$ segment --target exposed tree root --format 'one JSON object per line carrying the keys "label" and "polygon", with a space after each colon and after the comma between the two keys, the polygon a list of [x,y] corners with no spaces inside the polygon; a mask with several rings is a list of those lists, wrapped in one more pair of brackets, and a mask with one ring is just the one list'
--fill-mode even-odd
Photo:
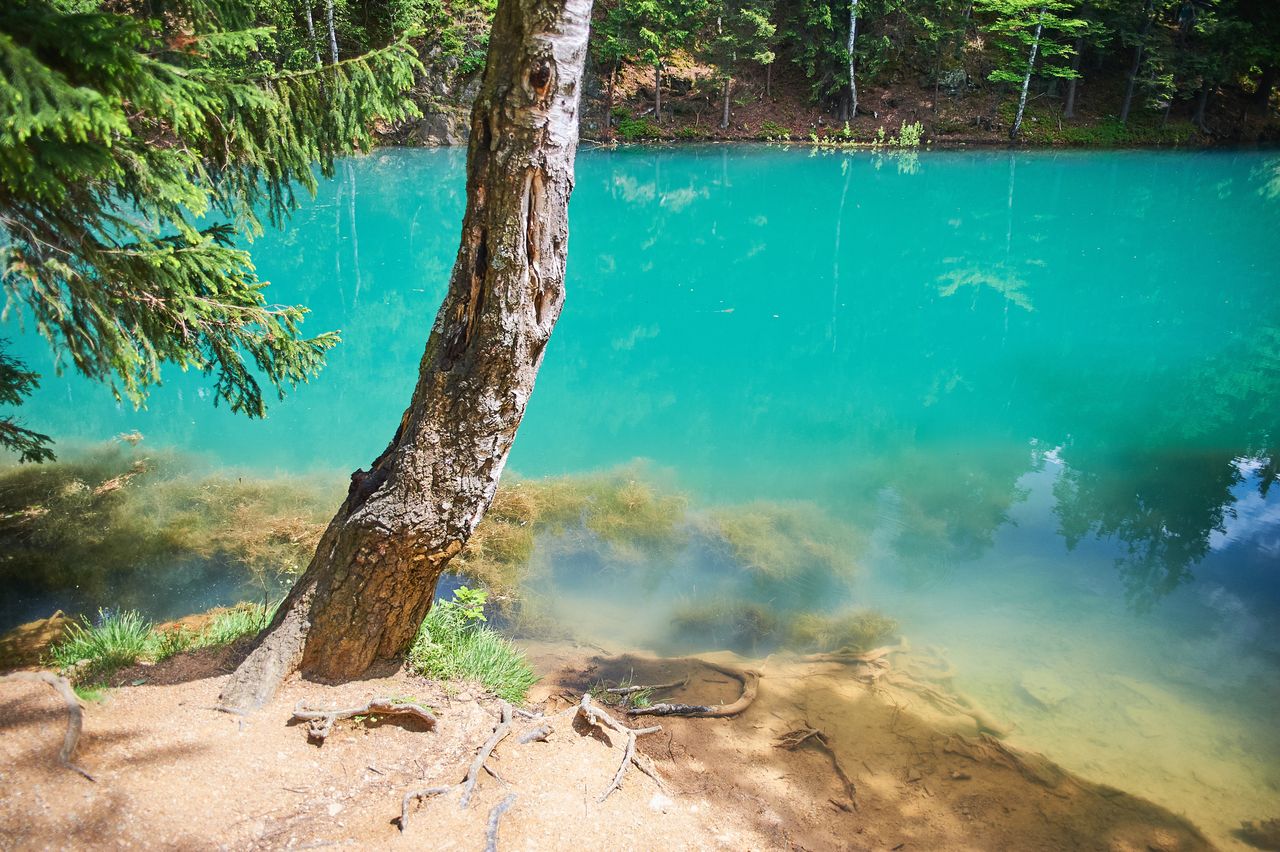
{"label": "exposed tree root", "polygon": [[424,721],[428,727],[434,729],[438,720],[426,709],[417,704],[396,702],[388,698],[374,698],[361,707],[330,710],[315,710],[305,708],[301,701],[296,705],[292,718],[308,722],[308,738],[319,745],[323,744],[337,720],[366,715],[411,715]]}
{"label": "exposed tree root", "polygon": [[516,794],[511,793],[490,811],[487,828],[485,852],[497,852],[497,841],[499,822],[504,813],[511,807],[516,798]]}
{"label": "exposed tree root", "polygon": [[58,757],[60,764],[73,770],[90,781],[97,781],[86,770],[71,762],[71,756],[77,745],[82,731],[83,717],[78,698],[67,679],[46,671],[39,672],[16,672],[0,677],[0,681],[14,681],[43,682],[54,688],[64,701],[68,711],[68,726]]}
{"label": "exposed tree root", "polygon": [[806,721],[804,727],[784,734],[775,742],[774,746],[793,751],[808,742],[813,742],[828,755],[834,770],[842,785],[850,804],[854,810],[858,809],[856,797],[856,786],[846,772],[823,732],[817,729],[811,728]]}
{"label": "exposed tree root", "polygon": [[[949,683],[955,671],[937,652],[930,652],[925,662],[925,671],[910,662],[902,668],[890,668],[889,655],[910,651],[910,645],[904,636],[897,645],[880,647],[866,652],[855,653],[843,652],[807,655],[800,658],[806,662],[836,663],[849,667],[853,678],[867,685],[875,686],[882,681],[904,691],[914,693],[946,713],[971,717],[980,732],[1003,738],[1013,732],[1013,726],[999,720],[973,699],[951,688]],[[924,682],[921,678],[938,683],[938,686]]]}
{"label": "exposed tree root", "polygon": [[465,809],[469,804],[481,771],[487,769],[485,763],[494,749],[511,731],[513,710],[510,704],[503,702],[501,706],[501,715],[500,720],[493,733],[477,753],[462,781],[456,785],[446,786],[437,786],[409,791],[403,795],[399,829],[402,833],[406,831],[410,805],[415,800],[448,793],[456,789],[461,790],[460,807]]}
{"label": "exposed tree root", "polygon": [[457,785],[452,786],[438,786],[409,791],[404,794],[402,801],[402,809],[399,828],[402,833],[406,831],[410,804],[416,800],[447,793],[455,789]]}
{"label": "exposed tree root", "polygon": [[503,702],[501,710],[501,718],[500,722],[489,739],[480,750],[470,766],[466,777],[462,783],[462,794],[460,800],[460,807],[464,809],[468,806],[480,773],[486,761],[496,746],[510,733],[512,726],[512,709],[510,704]]}
{"label": "exposed tree root", "polygon": [[617,771],[609,787],[598,797],[597,802],[604,802],[612,792],[620,788],[622,780],[629,766],[633,764],[645,774],[652,778],[661,790],[666,788],[653,768],[644,764],[636,753],[636,737],[660,731],[661,725],[635,729],[627,727],[603,710],[593,705],[590,693],[584,693],[576,709],[575,715],[581,715],[588,724],[601,728],[609,728],[627,737],[624,754]]}
{"label": "exposed tree root", "polygon": [[943,748],[943,752],[965,757],[974,761],[1003,765],[1018,772],[1026,779],[1052,790],[1072,779],[1058,766],[1039,754],[1015,751],[994,737],[986,734],[981,734],[975,738],[956,736],[948,737]]}
{"label": "exposed tree root", "polygon": [[705,661],[701,661],[705,666],[739,681],[742,685],[742,691],[739,699],[729,704],[715,705],[698,705],[671,703],[661,703],[628,709],[628,715],[680,716],[698,718],[720,718],[736,716],[746,710],[755,700],[761,675],[759,671],[748,669],[740,671]]}
{"label": "exposed tree root", "polygon": [[1014,726],[997,719],[974,700],[956,691],[944,692],[904,674],[895,673],[885,681],[896,687],[916,694],[928,701],[943,712],[971,717],[980,732],[1002,738],[1012,733]]}
{"label": "exposed tree root", "polygon": [[614,695],[620,695],[624,696],[647,691],[651,692],[662,691],[681,688],[688,684],[691,676],[687,675],[683,680],[663,684],[651,685],[631,685],[623,687],[608,688],[604,692]]}

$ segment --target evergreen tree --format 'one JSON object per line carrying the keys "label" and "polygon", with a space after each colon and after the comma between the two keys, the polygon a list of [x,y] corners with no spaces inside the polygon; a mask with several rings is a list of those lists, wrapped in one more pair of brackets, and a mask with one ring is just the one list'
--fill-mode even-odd
{"label": "evergreen tree", "polygon": [[[272,60],[275,30],[253,25],[252,8],[223,0],[149,4],[152,19],[120,14],[93,0],[10,0],[0,7],[0,277],[9,306],[27,315],[64,363],[110,386],[117,397],[139,404],[160,378],[164,362],[214,375],[216,398],[251,417],[265,414],[262,383],[280,393],[317,373],[337,335],[302,336],[303,308],[269,303],[247,252],[234,241],[261,233],[262,221],[279,225],[297,204],[296,187],[314,193],[318,173],[331,177],[336,158],[371,146],[374,119],[400,120],[415,110],[402,96],[421,66],[403,38],[378,51],[322,67],[288,71]],[[30,376],[16,386],[29,389],[36,378]]]}
{"label": "evergreen tree", "polygon": [[712,31],[706,39],[708,60],[718,69],[722,91],[722,114],[720,126],[727,129],[729,123],[730,103],[730,91],[739,61],[746,59],[767,67],[776,58],[771,46],[777,28],[770,19],[773,0],[714,0],[707,16],[713,19]]}

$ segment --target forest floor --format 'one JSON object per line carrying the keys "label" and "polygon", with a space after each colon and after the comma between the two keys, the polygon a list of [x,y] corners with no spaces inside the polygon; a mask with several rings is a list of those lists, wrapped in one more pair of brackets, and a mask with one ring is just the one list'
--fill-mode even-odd
{"label": "forest floor", "polygon": [[[267,706],[247,718],[215,710],[220,687],[244,648],[210,649],[123,671],[103,701],[84,704],[84,730],[73,760],[94,777],[93,782],[58,763],[57,751],[67,724],[63,701],[43,683],[6,682],[0,693],[0,849],[131,848],[303,849],[316,847],[483,849],[494,808],[514,794],[509,810],[499,818],[496,848],[914,850],[1193,850],[1213,848],[1187,821],[1144,800],[1076,778],[1038,755],[1020,753],[977,731],[983,717],[945,695],[945,685],[909,693],[886,678],[863,683],[847,665],[777,657],[755,662],[723,653],[676,659],[605,652],[565,643],[532,643],[529,656],[542,677],[527,706],[554,719],[546,741],[519,742],[544,720],[517,717],[480,774],[470,806],[462,809],[458,789],[409,804],[407,825],[399,825],[403,795],[421,787],[457,785],[499,721],[502,703],[474,687],[434,683],[402,671],[331,687],[293,677]],[[586,724],[573,710],[584,691],[605,683],[688,682],[654,699],[712,704],[736,700],[742,688],[723,668],[761,670],[757,699],[738,716],[724,719],[625,717],[620,707],[606,711],[634,727],[660,723],[663,730],[636,738],[641,763],[657,772],[663,786],[632,764],[616,792],[599,801],[623,763],[626,735]],[[306,725],[290,722],[295,704],[326,708],[362,704],[371,697],[410,699],[431,707],[439,720],[433,731],[414,718],[390,716],[340,721],[321,746],[309,742]],[[911,660],[895,653],[892,666],[908,671]]]}
{"label": "forest floor", "polygon": [[[860,88],[858,116],[846,123],[837,110],[814,103],[805,80],[791,68],[781,66],[769,86],[759,73],[736,80],[730,95],[730,119],[727,127],[720,127],[723,101],[714,70],[687,60],[670,66],[663,84],[663,120],[655,121],[652,70],[645,66],[624,66],[616,79],[612,125],[606,131],[604,118],[609,109],[603,81],[589,87],[582,136],[592,142],[652,142],[761,141],[829,144],[853,141],[863,145],[898,135],[903,124],[921,124],[923,145],[948,148],[971,146],[1007,146],[1016,103],[1007,90],[984,82],[984,70],[974,69],[967,82],[949,91],[906,75]],[[1176,102],[1169,115],[1139,107],[1124,125],[1117,118],[1125,87],[1124,73],[1112,69],[1089,76],[1079,88],[1075,117],[1063,118],[1065,90],[1031,93],[1018,144],[1030,147],[1199,147],[1280,142],[1280,113],[1274,100],[1270,108],[1238,94],[1221,93],[1210,102],[1204,131],[1192,124],[1193,102]]]}

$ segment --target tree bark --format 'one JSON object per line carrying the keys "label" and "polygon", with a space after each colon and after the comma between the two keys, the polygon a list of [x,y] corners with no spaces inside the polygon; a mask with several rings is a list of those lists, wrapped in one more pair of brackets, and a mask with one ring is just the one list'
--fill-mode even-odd
{"label": "tree bark", "polygon": [[1045,10],[1041,9],[1034,35],[1030,53],[1028,69],[1024,78],[1020,95],[1019,104],[1014,123],[1010,131],[1010,141],[1016,141],[1024,115],[1030,81],[1033,74],[1043,27],[1043,18]]}
{"label": "tree bark", "polygon": [[389,446],[368,469],[354,472],[348,495],[326,531],[309,566],[222,693],[223,708],[245,711],[261,706],[293,669],[322,680],[359,677],[377,662],[396,658],[408,648],[431,604],[437,579],[450,558],[460,551],[492,499],[564,297],[568,207],[578,132],[577,117],[592,0],[500,0],[493,24],[484,81],[472,111],[467,167],[467,202],[459,250],[447,295],[431,329],[412,399]]}
{"label": "tree bark", "polygon": [[1126,90],[1120,114],[1120,120],[1122,125],[1126,124],[1130,113],[1138,75],[1146,41],[1154,21],[1153,11],[1153,0],[1148,0],[1145,11],[1146,19],[1141,33],[1139,42],[1135,45],[1133,58],[1127,79]]}
{"label": "tree bark", "polygon": [[[1075,117],[1075,106],[1079,76],[1074,76],[1069,80],[1063,117],[1069,119]],[[1085,40],[1081,37],[1076,40],[1075,51],[1072,62],[1072,71],[1078,75],[1081,62],[1081,58]]]}
{"label": "tree bark", "polygon": [[766,81],[765,94],[766,98],[771,98],[771,76],[772,62],[765,66],[766,74]]}
{"label": "tree bark", "polygon": [[721,129],[728,129],[730,118],[730,96],[731,78],[725,77],[722,84],[722,119],[720,125]]}
{"label": "tree bark", "polygon": [[858,0],[850,0],[849,33],[847,44],[847,53],[850,97],[849,102],[849,116],[852,121],[857,118],[858,97],[856,84],[855,69],[856,27],[857,18]]}

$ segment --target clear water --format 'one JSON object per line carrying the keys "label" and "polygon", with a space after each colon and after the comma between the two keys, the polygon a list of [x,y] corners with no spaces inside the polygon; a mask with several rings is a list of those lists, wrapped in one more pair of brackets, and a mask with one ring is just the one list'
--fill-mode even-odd
{"label": "clear water", "polygon": [[[900,158],[741,147],[581,153],[573,205],[569,297],[508,468],[526,476],[592,471],[642,458],[702,506],[759,501],[809,501],[858,532],[848,555],[859,571],[843,596],[895,616],[915,644],[945,647],[964,688],[1018,727],[1012,742],[1045,752],[1074,771],[1146,796],[1190,817],[1228,848],[1238,821],[1280,815],[1280,489],[1267,489],[1280,437],[1280,158],[1264,153],[928,153]],[[202,377],[173,375],[142,413],[116,405],[104,391],[75,378],[48,379],[24,413],[29,424],[73,444],[138,429],[150,444],[208,453],[216,464],[273,472],[350,471],[378,454],[397,423],[452,262],[464,196],[461,151],[385,151],[355,162],[281,233],[266,235],[253,250],[276,299],[311,305],[311,329],[341,328],[345,339],[321,379],[274,407],[265,423],[243,420],[210,405]],[[696,595],[702,553],[677,553],[660,583],[639,590],[619,578],[558,591],[601,640],[661,645],[674,599]],[[1049,709],[1030,699],[1024,684],[1048,676],[1065,698]],[[22,337],[15,347],[38,369],[50,366],[38,343]]]}

